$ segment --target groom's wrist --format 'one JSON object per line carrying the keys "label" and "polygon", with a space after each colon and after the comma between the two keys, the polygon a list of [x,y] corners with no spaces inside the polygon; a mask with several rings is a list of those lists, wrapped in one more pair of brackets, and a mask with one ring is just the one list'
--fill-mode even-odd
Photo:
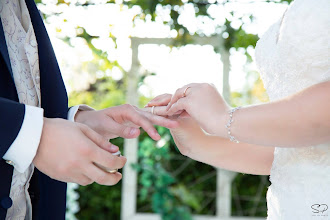
{"label": "groom's wrist", "polygon": [[86,118],[81,116],[85,114],[80,114],[82,113],[90,111],[94,111],[96,110],[87,105],[79,105],[71,107],[68,113],[68,120],[73,122],[84,123]]}

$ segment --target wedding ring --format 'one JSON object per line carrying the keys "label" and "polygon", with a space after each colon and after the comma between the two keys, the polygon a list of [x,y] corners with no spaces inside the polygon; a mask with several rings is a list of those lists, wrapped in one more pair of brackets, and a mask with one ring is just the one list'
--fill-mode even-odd
{"label": "wedding ring", "polygon": [[118,169],[116,169],[108,168],[104,166],[97,163],[93,162],[95,166],[96,166],[102,170],[109,173],[114,173],[118,172]]}
{"label": "wedding ring", "polygon": [[154,112],[155,106],[152,106],[151,111],[152,114],[154,114]]}
{"label": "wedding ring", "polygon": [[[104,171],[112,174],[118,172],[118,169],[116,169],[108,168],[104,166],[97,163],[93,162],[96,166]],[[121,152],[120,151],[116,151],[118,152],[112,153],[112,155],[120,157],[121,156]]]}
{"label": "wedding ring", "polygon": [[186,93],[189,88],[192,88],[188,86],[184,91],[183,96],[181,97],[186,97]]}

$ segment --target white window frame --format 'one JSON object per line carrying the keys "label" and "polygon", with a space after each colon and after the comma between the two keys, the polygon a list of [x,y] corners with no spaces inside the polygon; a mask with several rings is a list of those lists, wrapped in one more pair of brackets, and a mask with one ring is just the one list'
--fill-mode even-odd
{"label": "white window frame", "polygon": [[[121,220],[161,220],[160,216],[156,214],[144,213],[137,213],[136,207],[137,205],[137,172],[130,165],[138,162],[138,139],[125,139],[124,146],[124,154],[127,158],[127,165],[123,171],[122,197],[121,212]],[[265,218],[253,217],[235,217],[231,216],[231,184],[237,173],[221,169],[217,169],[216,202],[216,213],[214,216],[202,215],[194,215],[193,218],[197,220],[248,220],[260,220]],[[138,59],[139,47],[141,45],[151,44],[162,45],[173,45],[174,40],[170,38],[131,38],[132,54],[132,61],[131,68],[128,74],[127,103],[134,105],[138,104],[138,98],[137,90],[139,75],[140,64]],[[223,68],[219,75],[221,74],[222,78],[222,94],[225,99],[229,101],[230,90],[229,85],[229,75],[230,67],[229,52],[223,47],[223,39],[219,36],[215,36],[213,37],[193,37],[192,44],[201,45],[212,45],[221,56],[221,60],[223,64]]]}

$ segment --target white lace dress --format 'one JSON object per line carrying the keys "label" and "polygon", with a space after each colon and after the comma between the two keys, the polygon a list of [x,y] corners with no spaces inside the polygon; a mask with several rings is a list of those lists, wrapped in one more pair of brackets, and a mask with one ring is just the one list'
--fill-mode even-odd
{"label": "white lace dress", "polygon": [[[321,82],[330,80],[330,0],[295,0],[289,7],[281,19],[270,28],[259,41],[256,48],[256,59],[267,93],[272,101],[288,96],[308,87]],[[320,145],[301,148],[275,148],[274,157],[270,178],[271,182],[267,195],[268,209],[268,220],[317,220],[330,219],[330,143],[325,143]]]}

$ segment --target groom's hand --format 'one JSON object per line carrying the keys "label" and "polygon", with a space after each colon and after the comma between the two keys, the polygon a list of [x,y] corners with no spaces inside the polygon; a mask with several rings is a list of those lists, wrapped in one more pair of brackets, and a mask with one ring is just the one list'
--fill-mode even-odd
{"label": "groom's hand", "polygon": [[110,153],[118,150],[118,148],[109,143],[109,141],[85,125],[60,119],[49,119],[45,118],[41,140],[35,157],[33,161],[34,165],[42,172],[54,179],[65,182],[73,182],[82,185],[87,185],[96,182],[102,185],[114,185],[123,177],[119,172],[111,174],[106,172],[97,167],[94,163],[96,163],[108,168],[119,169],[123,167],[126,162],[126,158],[114,156]]}
{"label": "groom's hand", "polygon": [[160,136],[156,130],[153,125],[157,125],[169,128],[173,128],[178,126],[177,122],[166,118],[151,114],[150,112],[143,111],[134,106],[128,104],[124,104],[119,106],[108,108],[98,111],[79,111],[76,115],[75,121],[87,125],[95,131],[100,134],[107,139],[111,139],[119,136],[125,138],[135,138],[139,136],[140,132],[139,128],[142,127],[149,135],[149,136],[155,140],[159,140]]}

